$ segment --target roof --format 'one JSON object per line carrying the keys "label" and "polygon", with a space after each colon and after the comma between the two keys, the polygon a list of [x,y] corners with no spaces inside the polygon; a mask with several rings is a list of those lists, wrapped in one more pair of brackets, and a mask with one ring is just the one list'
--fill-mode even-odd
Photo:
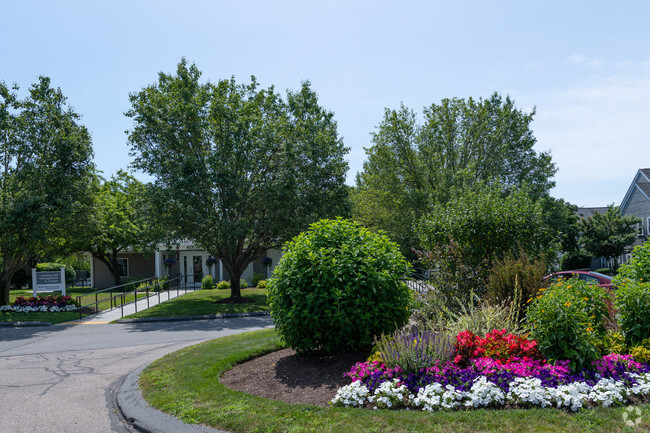
{"label": "roof", "polygon": [[580,218],[587,218],[592,217],[595,213],[599,213],[603,214],[607,212],[608,207],[583,207],[577,209],[577,213]]}
{"label": "roof", "polygon": [[620,207],[621,213],[625,214],[627,206],[628,205],[634,191],[639,190],[650,202],[650,168],[646,168],[642,169],[639,169],[632,182],[624,198],[621,203]]}

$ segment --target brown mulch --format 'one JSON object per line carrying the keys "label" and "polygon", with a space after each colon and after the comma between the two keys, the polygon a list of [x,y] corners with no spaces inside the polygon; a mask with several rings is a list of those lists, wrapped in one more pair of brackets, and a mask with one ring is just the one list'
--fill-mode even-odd
{"label": "brown mulch", "polygon": [[345,354],[336,356],[299,356],[291,349],[283,349],[238,365],[223,374],[220,381],[227,387],[261,397],[292,403],[299,403],[324,406],[334,397],[338,388],[350,383],[349,379],[342,376],[357,362],[366,361],[368,353]]}

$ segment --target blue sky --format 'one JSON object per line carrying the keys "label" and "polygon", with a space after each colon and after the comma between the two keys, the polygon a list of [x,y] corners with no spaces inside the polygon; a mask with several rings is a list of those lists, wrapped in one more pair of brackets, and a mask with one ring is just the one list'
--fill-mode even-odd
{"label": "blue sky", "polygon": [[182,56],[197,65],[206,80],[216,81],[233,75],[241,83],[254,74],[263,86],[275,85],[277,90],[298,89],[302,80],[310,80],[322,106],[334,112],[340,134],[350,149],[348,183],[354,184],[355,173],[361,170],[371,133],[381,121],[385,107],[397,108],[401,102],[417,111],[444,98],[487,97],[495,91],[512,97],[521,110],[537,110],[533,127],[539,151],[550,150],[558,169],[553,195],[581,206],[619,205],[637,169],[650,167],[649,148],[650,118],[650,1],[565,1],[526,2],[518,1],[331,1],[314,4],[304,1],[179,1],[119,0],[110,2],[21,0],[3,3],[0,31],[0,81],[20,84],[22,96],[39,75],[51,76],[53,85],[60,87],[93,136],[96,164],[106,177],[130,163],[125,132],[132,122],[122,114],[129,109],[128,94],[156,81],[158,71],[173,73]]}

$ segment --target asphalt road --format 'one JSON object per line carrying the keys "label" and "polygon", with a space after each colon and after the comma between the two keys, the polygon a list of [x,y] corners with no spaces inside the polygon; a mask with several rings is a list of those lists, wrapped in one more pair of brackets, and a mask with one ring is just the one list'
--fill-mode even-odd
{"label": "asphalt road", "polygon": [[16,328],[0,328],[0,433],[83,433],[132,432],[121,421],[115,412],[112,400],[116,386],[131,371],[166,354],[199,342],[247,331],[272,327],[270,316],[217,320],[116,324],[90,324]]}

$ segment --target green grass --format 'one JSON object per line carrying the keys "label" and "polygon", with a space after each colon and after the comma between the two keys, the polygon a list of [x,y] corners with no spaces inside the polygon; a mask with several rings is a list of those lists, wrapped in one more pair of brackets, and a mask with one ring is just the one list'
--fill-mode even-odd
{"label": "green grass", "polygon": [[[264,330],[227,337],[196,345],[168,355],[148,366],[140,377],[140,385],[146,400],[153,406],[190,423],[200,423],[233,432],[340,432],[348,433],[375,432],[554,432],[635,432],[624,424],[622,416],[625,408],[601,408],[585,410],[572,414],[556,409],[504,410],[474,410],[451,412],[435,412],[372,410],[327,407],[323,408],[306,405],[290,404],[261,398],[228,389],[219,382],[221,374],[236,364],[251,358],[284,347],[274,330]],[[650,427],[650,405],[640,405],[643,420],[635,431],[649,431]]]}
{"label": "green grass", "polygon": [[124,317],[127,318],[143,318],[164,317],[195,316],[219,314],[232,313],[239,313],[261,311],[269,311],[269,307],[266,302],[266,289],[242,289],[242,296],[253,299],[255,303],[235,304],[214,304],[215,301],[226,298],[230,296],[230,290],[200,290],[186,294],[162,303],[132,315]]}
{"label": "green grass", "polygon": [[[80,318],[79,312],[40,312],[24,313],[4,312],[0,314],[0,322],[29,322],[33,321],[44,322],[48,322],[54,324],[77,320]],[[97,310],[99,312],[110,309],[111,305],[109,299],[112,295],[107,291],[106,293],[97,294],[97,302],[99,302]],[[92,293],[95,289],[88,287],[77,287],[66,289],[66,295],[76,298],[78,296]],[[10,290],[10,303],[14,301],[18,297],[33,297],[33,291],[26,289],[19,290]],[[94,296],[89,296],[81,299],[82,305],[96,302]],[[135,298],[133,294],[125,296],[124,303],[132,302]],[[114,301],[114,306],[121,306],[121,299],[117,297]],[[138,299],[144,298],[146,293],[138,293]],[[48,295],[52,293],[48,293],[41,292],[40,295]],[[95,307],[93,304],[92,308],[94,314]],[[89,314],[82,314],[83,318]],[[118,294],[114,291],[113,296]],[[54,293],[59,295],[59,292]]]}
{"label": "green grass", "polygon": [[55,324],[71,321],[79,319],[79,312],[34,312],[26,313],[2,312],[0,315],[0,322],[45,322]]}

